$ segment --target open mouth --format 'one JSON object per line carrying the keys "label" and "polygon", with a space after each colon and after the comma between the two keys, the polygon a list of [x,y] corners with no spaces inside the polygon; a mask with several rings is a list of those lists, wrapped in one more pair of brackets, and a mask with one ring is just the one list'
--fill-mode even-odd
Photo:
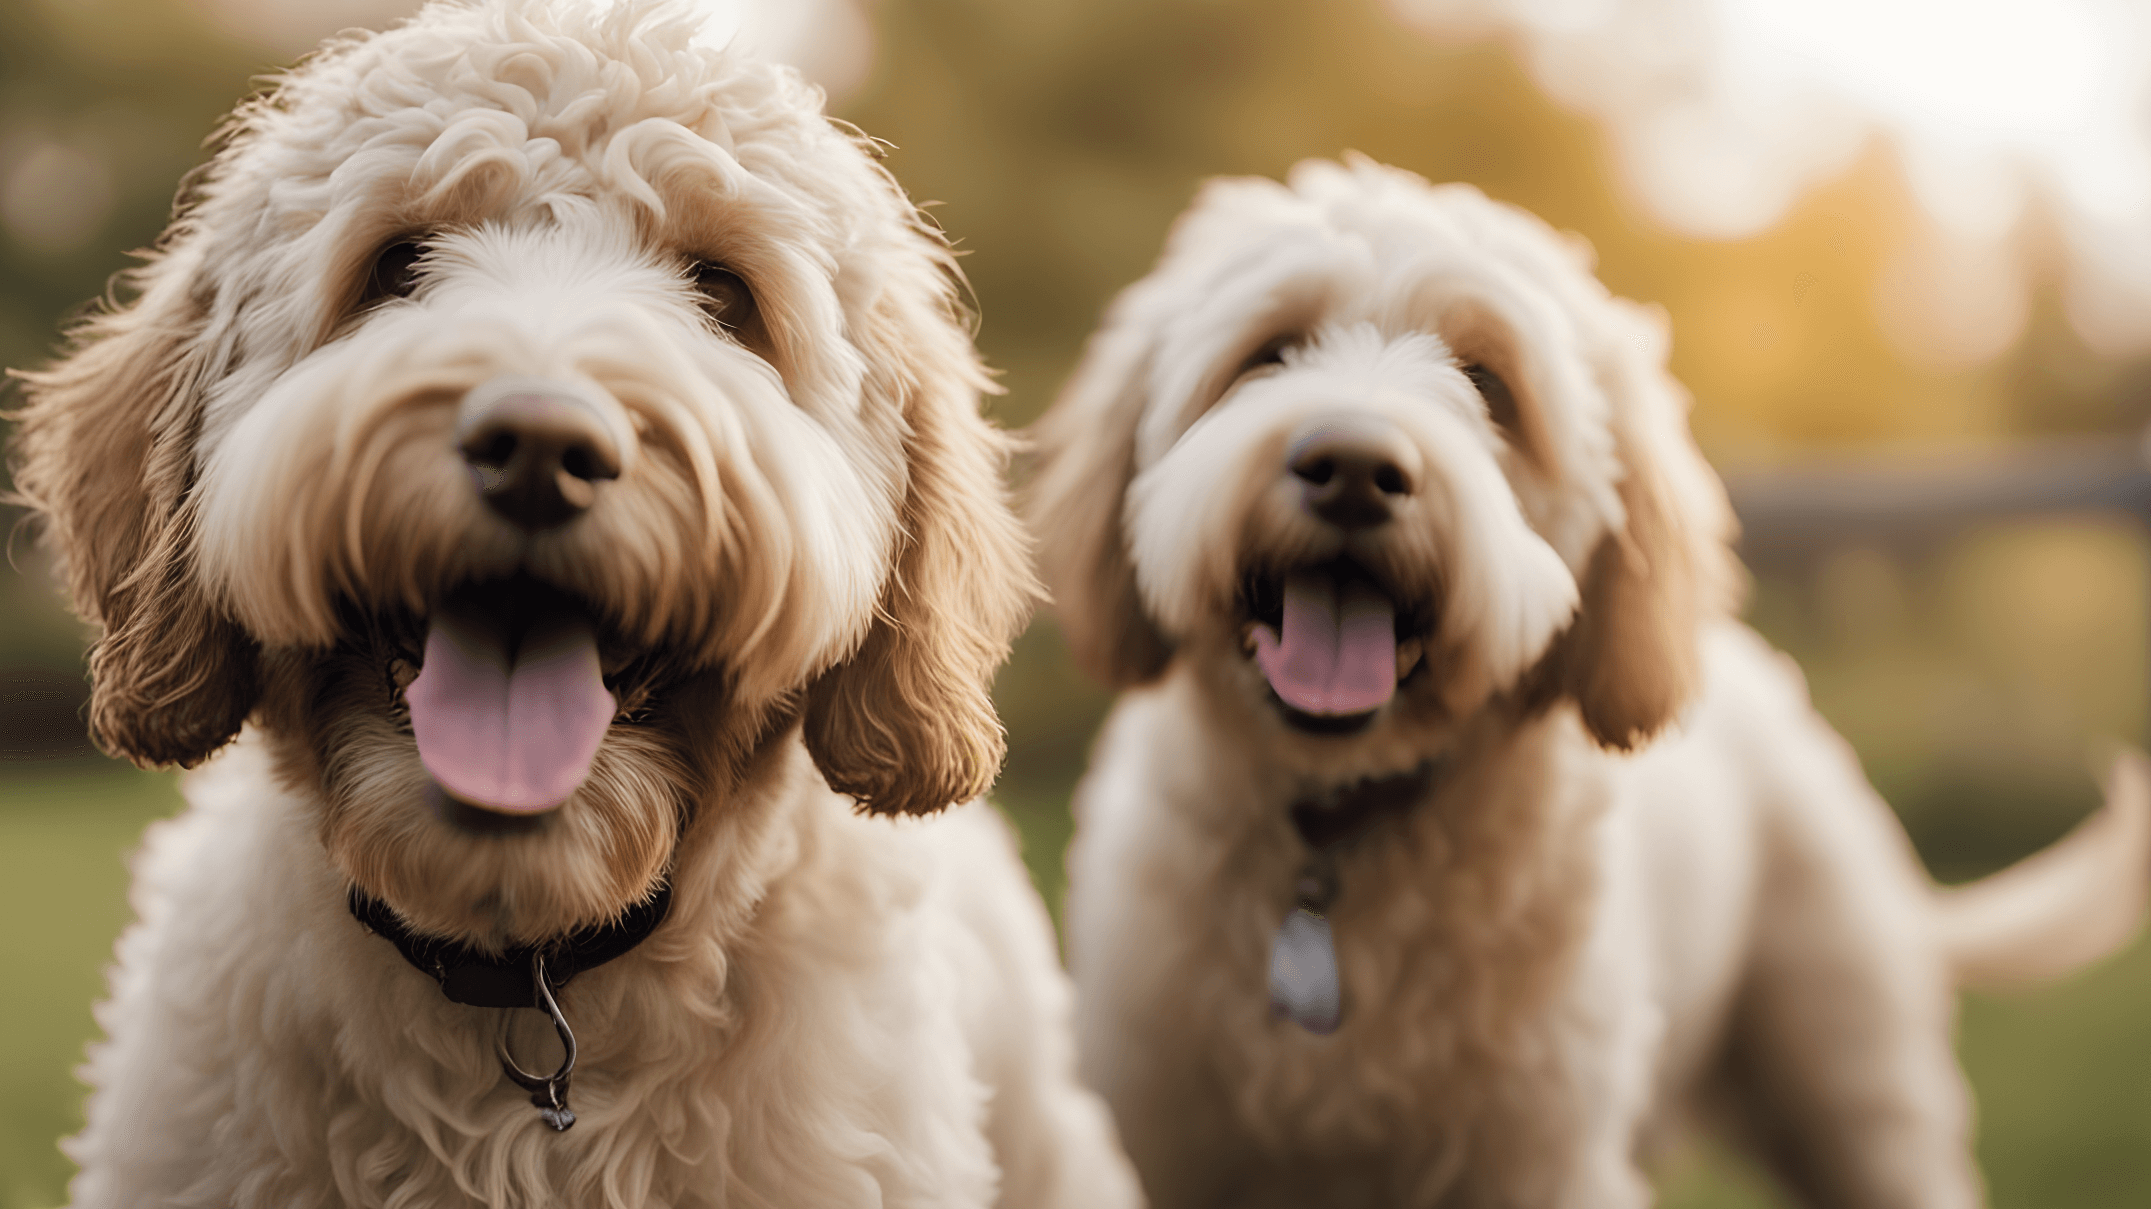
{"label": "open mouth", "polygon": [[1354,563],[1340,561],[1273,574],[1250,574],[1243,586],[1247,645],[1287,723],[1316,734],[1349,734],[1364,729],[1394,696],[1399,683],[1418,668],[1426,624],[1416,608],[1400,608],[1392,591]]}
{"label": "open mouth", "polygon": [[583,783],[620,703],[604,677],[596,623],[586,607],[570,595],[526,576],[464,586],[449,594],[427,619],[423,666],[404,692],[421,763],[446,796],[462,806],[514,819],[540,815],[565,803]]}

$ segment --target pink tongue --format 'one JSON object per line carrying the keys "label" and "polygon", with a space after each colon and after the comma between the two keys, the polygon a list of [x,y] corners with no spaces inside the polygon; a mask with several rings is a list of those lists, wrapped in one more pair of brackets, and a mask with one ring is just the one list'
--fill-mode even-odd
{"label": "pink tongue", "polygon": [[405,692],[422,764],[444,790],[472,806],[513,814],[533,814],[561,806],[583,781],[617,706],[602,681],[594,635],[586,621],[545,617],[534,626],[511,661],[502,634],[454,615],[436,614],[429,629],[423,670]]}
{"label": "pink tongue", "polygon": [[1335,580],[1325,575],[1294,575],[1284,585],[1282,640],[1266,626],[1256,628],[1257,662],[1280,699],[1296,711],[1321,716],[1342,716],[1370,712],[1387,702],[1395,691],[1396,661],[1393,603],[1365,584],[1350,583],[1340,592]]}

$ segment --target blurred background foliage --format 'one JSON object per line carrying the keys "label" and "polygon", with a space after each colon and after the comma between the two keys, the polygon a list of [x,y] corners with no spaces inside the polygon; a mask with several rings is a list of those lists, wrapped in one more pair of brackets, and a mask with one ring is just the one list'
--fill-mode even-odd
{"label": "blurred background foliage", "polygon": [[[1467,180],[1591,241],[1611,289],[1665,307],[1674,321],[1673,370],[1695,394],[1694,428],[1708,455],[1727,473],[1845,452],[1985,448],[2056,432],[2135,432],[2151,414],[2151,361],[2095,356],[2064,321],[2052,278],[2036,278],[2024,334],[2000,356],[1969,368],[1922,355],[1882,322],[1876,285],[1924,222],[1890,146],[1877,140],[1767,232],[1731,242],[1680,237],[1654,223],[1623,196],[1602,129],[1546,99],[1510,49],[1489,41],[1446,42],[1408,32],[1374,0],[880,0],[871,71],[834,109],[893,146],[891,168],[958,241],[982,316],[978,339],[1008,389],[991,406],[1012,427],[1044,409],[1111,293],[1143,273],[1200,179],[1222,173],[1279,174],[1300,158],[1354,149],[1440,180]],[[1806,667],[1818,706],[1850,739],[1942,878],[1987,872],[2053,838],[2096,802],[2090,755],[2108,737],[2140,741],[2146,722],[2150,573],[2143,534],[2123,520],[2085,517],[1988,527],[1907,551],[1849,545],[1758,573],[1751,619]],[[31,366],[49,354],[57,327],[161,228],[175,186],[223,112],[281,55],[178,0],[9,0],[0,6],[0,365]],[[11,570],[0,571],[0,1209],[60,1204],[68,1166],[51,1143],[80,1120],[71,1076],[113,935],[126,917],[121,859],[147,820],[177,809],[170,778],[121,769],[90,752],[81,735],[81,629],[61,610],[41,558],[9,512]],[[1982,1149],[1998,1207],[2141,1206],[2151,1199],[2151,961],[2144,947],[2067,987],[2005,1000],[1969,999],[1963,1050],[1983,1105]],[[999,684],[1012,755],[998,796],[1023,826],[1034,873],[1057,907],[1067,796],[1108,696],[1069,667],[1049,620],[1027,634]],[[1668,1203],[1688,1209],[1776,1204],[1740,1165],[1708,1151],[1668,1174]],[[2021,237],[2035,261],[2044,236],[2034,221]]]}

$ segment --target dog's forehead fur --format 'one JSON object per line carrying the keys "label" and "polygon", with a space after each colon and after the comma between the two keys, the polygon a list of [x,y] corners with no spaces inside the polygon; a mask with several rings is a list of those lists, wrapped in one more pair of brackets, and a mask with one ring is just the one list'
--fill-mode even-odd
{"label": "dog's forehead fur", "polygon": [[[513,0],[502,5],[433,4],[404,27],[330,44],[232,117],[221,152],[192,190],[166,247],[206,309],[227,322],[230,371],[271,376],[334,335],[370,257],[383,243],[404,235],[479,226],[638,233],[640,246],[617,251],[675,273],[680,258],[721,259],[751,278],[766,305],[796,401],[837,409],[855,399],[859,365],[827,342],[798,339],[800,328],[848,332],[897,271],[948,272],[946,254],[871,155],[871,145],[823,117],[821,94],[790,69],[694,42],[698,18],[692,7],[668,2],[603,6],[551,0]],[[220,407],[209,418],[212,438],[226,419]],[[242,328],[229,319],[250,306],[256,311]]]}
{"label": "dog's forehead fur", "polygon": [[654,224],[692,222],[670,211],[697,195],[792,219],[769,234],[818,245],[830,263],[888,221],[887,179],[864,162],[840,178],[830,166],[855,158],[830,151],[855,140],[823,119],[820,93],[787,68],[696,43],[694,12],[679,3],[631,3],[614,7],[522,0],[481,6],[436,3],[401,28],[332,44],[281,79],[276,89],[235,113],[227,155],[207,198],[264,215],[265,235],[282,238],[363,209],[409,222],[514,213],[537,217],[605,195],[632,199]]}

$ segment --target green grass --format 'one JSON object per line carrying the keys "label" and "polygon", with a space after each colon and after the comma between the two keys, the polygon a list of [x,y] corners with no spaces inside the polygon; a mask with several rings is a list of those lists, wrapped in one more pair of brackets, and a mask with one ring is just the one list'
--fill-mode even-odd
{"label": "green grass", "polygon": [[125,861],[149,820],[172,813],[180,802],[172,778],[114,765],[0,765],[0,1209],[36,1209],[61,1204],[72,1165],[56,1149],[56,1139],[80,1127],[82,1090],[71,1074],[94,1030],[89,1005],[100,996],[114,938],[129,918]]}
{"label": "green grass", "polygon": [[1960,1051],[1979,1097],[1983,1159],[1997,1208],[2139,1209],[2151,1203],[2151,945],[2141,939],[2129,952],[2062,985],[2010,997],[1967,995],[1962,1018]]}
{"label": "green grass", "polygon": [[[99,994],[113,939],[127,919],[125,859],[147,822],[177,808],[172,778],[110,766],[34,767],[0,765],[0,1209],[42,1209],[62,1203],[69,1166],[54,1141],[79,1126],[82,1092],[70,1074],[94,1028],[88,1006]],[[1996,1209],[2137,1209],[2151,1202],[2151,945],[2140,943],[2123,957],[2061,986],[2013,997],[1966,996],[1960,1049],[1981,1104],[1981,1153]],[[1706,1148],[1665,1174],[1662,1209],[1775,1209],[1779,1205],[1761,1179],[1715,1149]],[[1062,797],[1011,784],[997,796],[1024,833],[1025,856],[1049,903],[1058,908],[1062,884],[1060,854],[1070,830]]]}
{"label": "green grass", "polygon": [[1004,781],[990,796],[1019,832],[1022,856],[1058,927],[1065,893],[1064,851],[1074,830],[1067,806],[1067,796]]}

